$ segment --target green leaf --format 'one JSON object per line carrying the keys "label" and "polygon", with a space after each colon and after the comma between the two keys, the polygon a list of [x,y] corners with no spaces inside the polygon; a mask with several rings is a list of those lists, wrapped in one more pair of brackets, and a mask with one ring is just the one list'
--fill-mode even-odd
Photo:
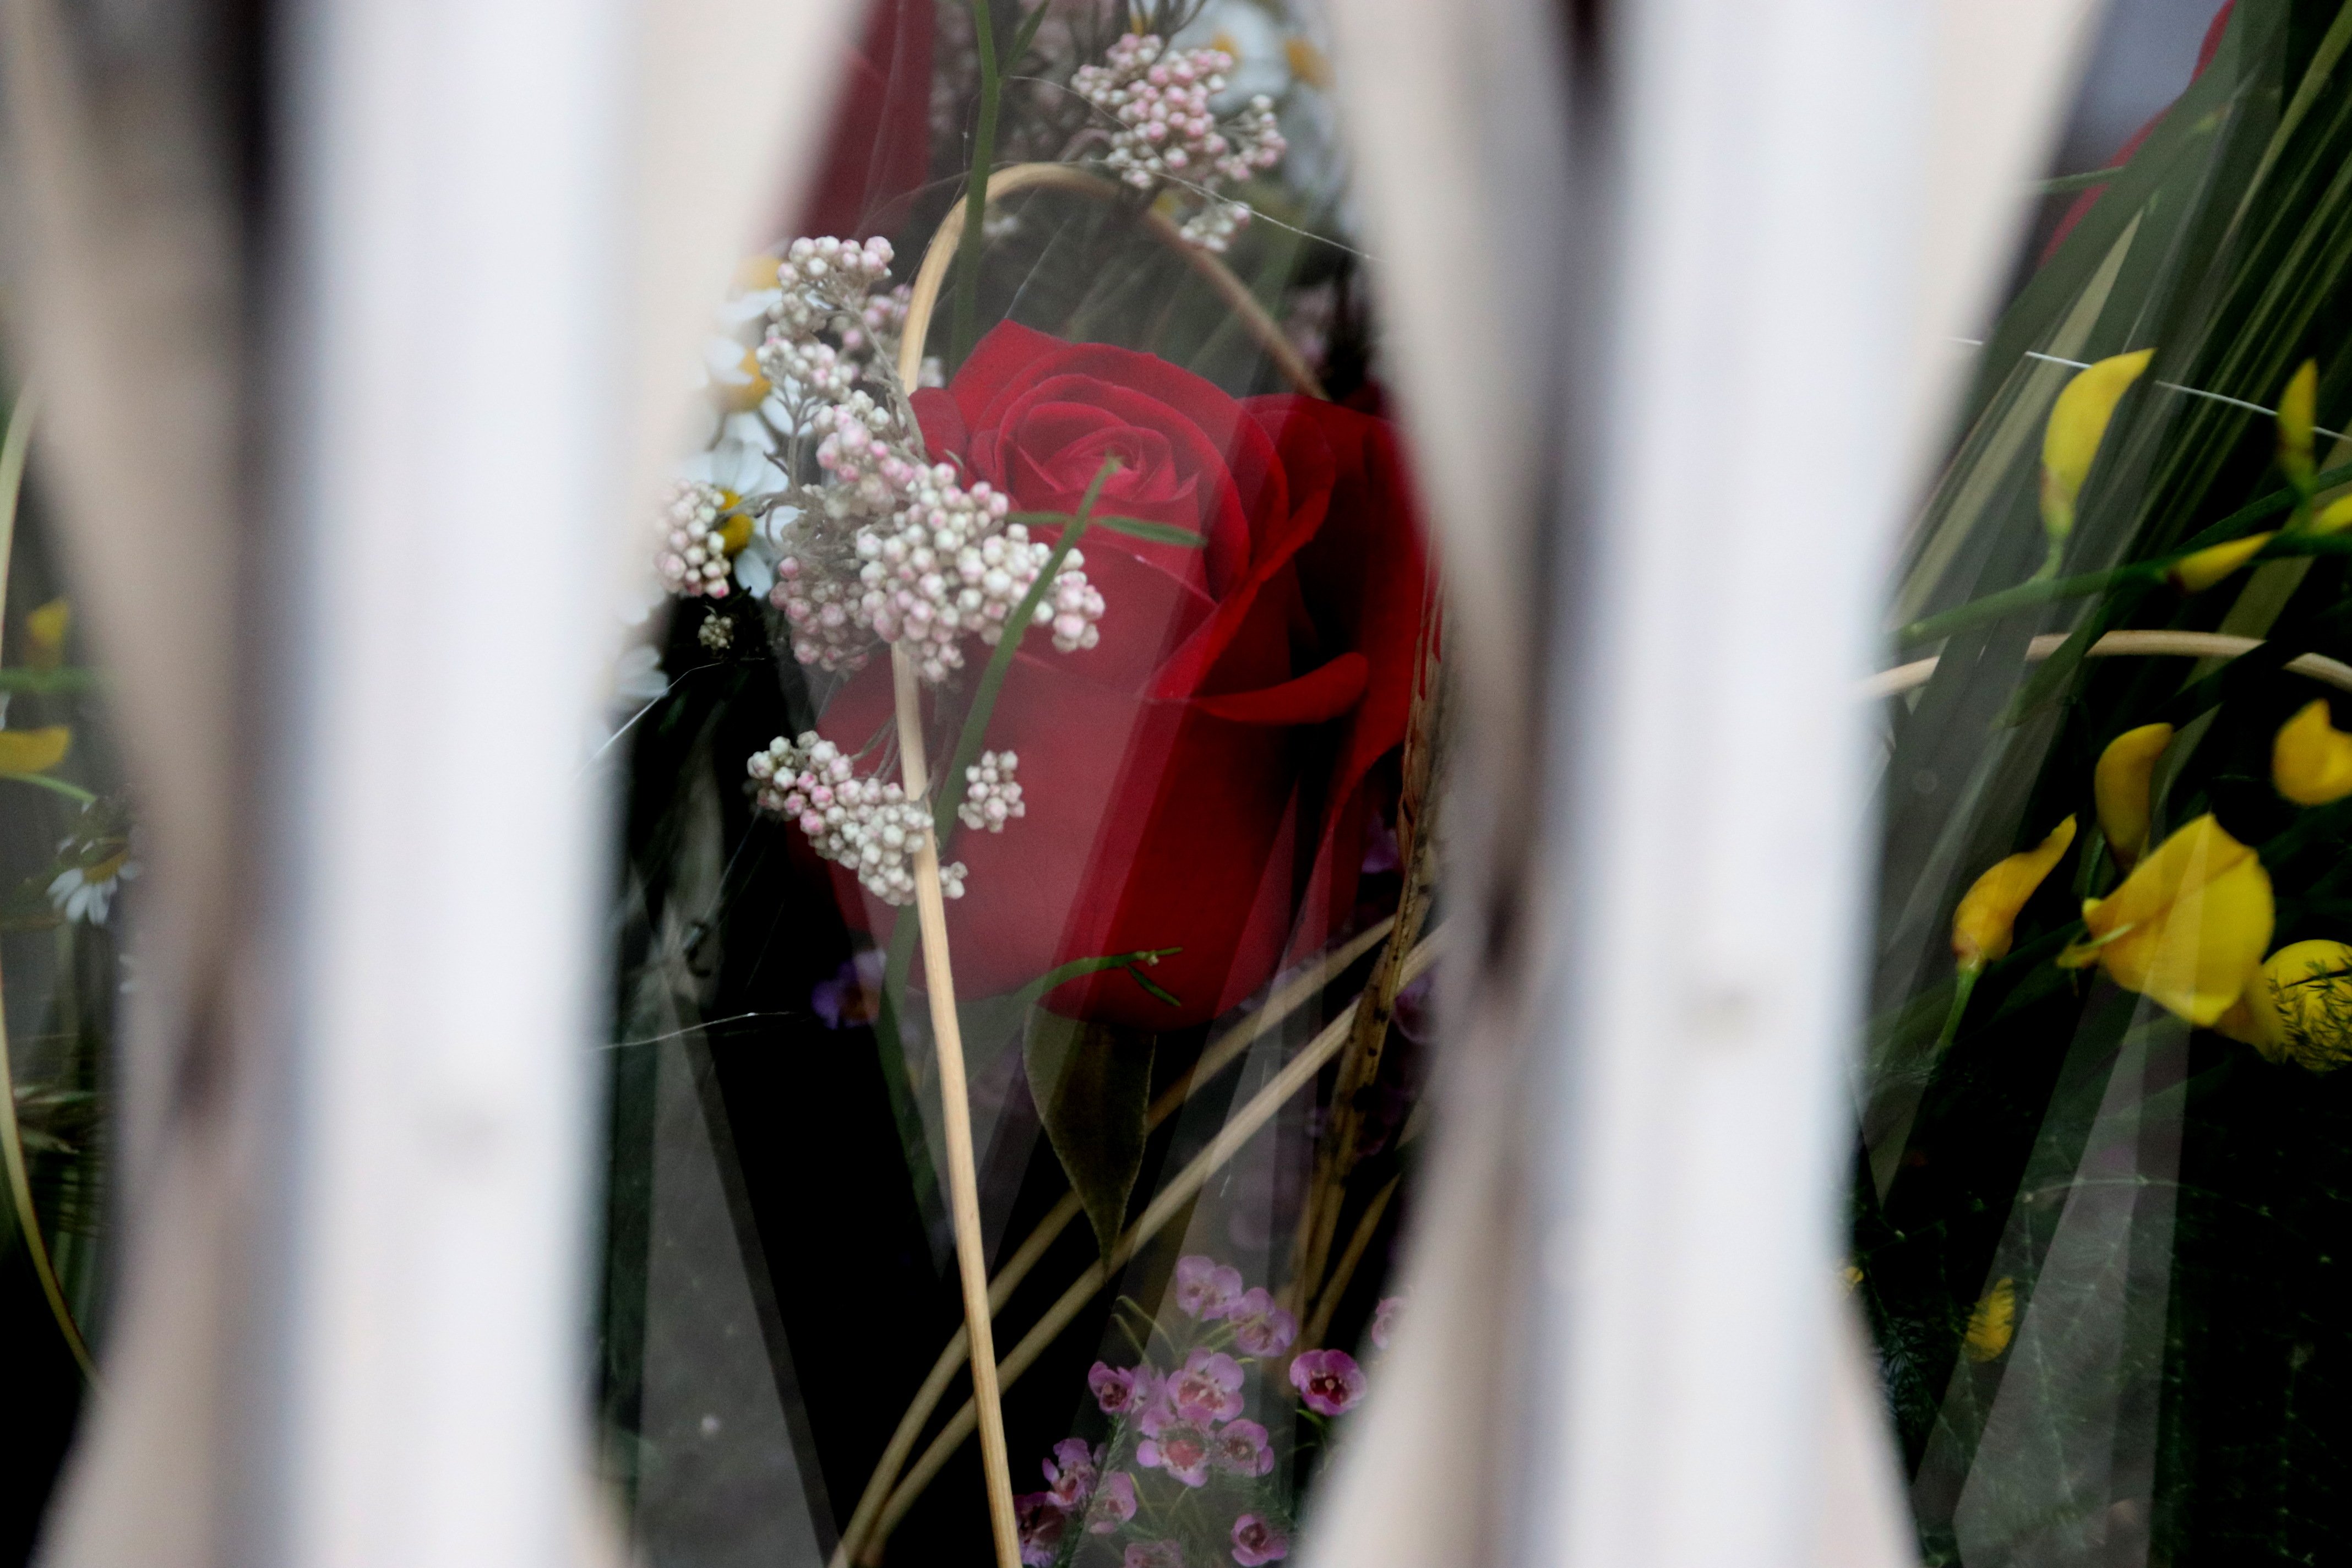
{"label": "green leaf", "polygon": [[1029,1013],[1024,1042],[1024,1063],[1033,1097],[1049,1141],[1087,1215],[1103,1255],[1108,1258],[1124,1223],[1127,1205],[1140,1171],[1145,1143],[1155,1037],[1148,1033],[1064,1018],[1040,1008]]}
{"label": "green leaf", "polygon": [[1048,993],[1069,981],[1109,969],[1128,968],[1147,991],[1175,1007],[1182,1005],[1179,998],[1142,979],[1138,967],[1182,952],[1181,946],[1076,960],[1055,968],[1015,991],[991,997],[961,1001],[958,1009],[967,1041],[992,1042],[1010,1037],[1028,1013]]}
{"label": "green leaf", "polygon": [[[1090,519],[1092,524],[1151,542],[1197,549],[1205,548],[1206,540],[1196,531],[1175,525],[1130,517],[1097,514]],[[1027,524],[1064,525],[1073,521],[1071,514],[1047,511],[1031,511],[1012,513],[1009,520]]]}
{"label": "green leaf", "polygon": [[1034,40],[1049,9],[1048,0],[1039,0],[1021,24],[1008,49],[999,58],[999,73],[1016,68]]}

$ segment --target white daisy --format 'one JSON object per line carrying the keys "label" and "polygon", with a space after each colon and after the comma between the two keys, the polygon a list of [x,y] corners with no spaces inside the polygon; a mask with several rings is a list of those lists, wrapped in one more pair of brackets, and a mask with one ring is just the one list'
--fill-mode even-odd
{"label": "white daisy", "polygon": [[1238,110],[1258,95],[1279,100],[1294,79],[1287,38],[1278,19],[1252,0],[1213,0],[1169,42],[1176,49],[1218,48],[1234,62],[1224,74],[1225,89],[1209,101],[1212,110],[1221,116]]}
{"label": "white daisy", "polygon": [[[107,923],[112,899],[121,883],[136,879],[140,869],[139,864],[129,859],[127,847],[89,867],[71,866],[53,879],[47,891],[53,907],[68,921],[101,925]],[[76,841],[69,839],[60,846],[61,852],[73,850]]]}

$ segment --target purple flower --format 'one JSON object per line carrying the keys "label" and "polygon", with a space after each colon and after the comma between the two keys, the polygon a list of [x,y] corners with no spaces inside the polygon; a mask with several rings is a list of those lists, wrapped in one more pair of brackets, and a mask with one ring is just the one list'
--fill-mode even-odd
{"label": "purple flower", "polygon": [[1264,1564],[1286,1557],[1289,1547],[1287,1536],[1262,1516],[1245,1512],[1235,1520],[1230,1534],[1234,1546],[1231,1555],[1242,1568],[1261,1568]]}
{"label": "purple flower", "polygon": [[1309,1409],[1327,1417],[1337,1417],[1353,1408],[1362,1399],[1367,1379],[1354,1358],[1343,1351],[1328,1349],[1304,1352],[1292,1361],[1289,1378]]}
{"label": "purple flower", "polygon": [[1253,1288],[1237,1300],[1229,1315],[1237,1345],[1247,1353],[1259,1357],[1277,1356],[1295,1341],[1298,1328],[1295,1317],[1276,1304],[1265,1288]]}
{"label": "purple flower", "polygon": [[1214,1441],[1206,1427],[1197,1423],[1180,1420],[1156,1410],[1147,1413],[1141,1423],[1147,1437],[1138,1445],[1137,1461],[1145,1467],[1161,1468],[1188,1487],[1199,1488],[1205,1485]]}
{"label": "purple flower", "polygon": [[1055,1504],[1051,1493],[1040,1492],[1020,1496],[1014,1499],[1022,1562],[1033,1568],[1050,1568],[1057,1554],[1058,1544],[1067,1524],[1067,1515]]}
{"label": "purple flower", "polygon": [[1097,1361],[1089,1371],[1087,1382],[1104,1413],[1115,1415],[1139,1414],[1152,1404],[1163,1387],[1160,1374],[1147,1363],[1132,1368],[1115,1368]]}
{"label": "purple flower", "polygon": [[1122,1560],[1122,1568],[1184,1568],[1181,1544],[1171,1540],[1150,1542],[1132,1544],[1127,1547]]}
{"label": "purple flower", "polygon": [[1165,1390],[1168,1404],[1178,1419],[1206,1425],[1237,1416],[1244,1407],[1239,1392],[1244,1379],[1241,1368],[1232,1357],[1203,1346],[1192,1350],[1183,1368],[1168,1378]]}
{"label": "purple flower", "polygon": [[1370,1328],[1370,1336],[1376,1347],[1384,1351],[1390,1347],[1397,1321],[1406,1304],[1404,1297],[1396,1296],[1382,1299],[1377,1303]]}
{"label": "purple flower", "polygon": [[1052,1458],[1043,1462],[1043,1473],[1049,1485],[1049,1494],[1060,1509],[1075,1512],[1084,1505],[1094,1488],[1097,1474],[1094,1452],[1084,1440],[1073,1437],[1055,1445]]}
{"label": "purple flower", "polygon": [[1138,1508],[1135,1478],[1124,1471],[1117,1471],[1104,1479],[1097,1489],[1087,1510],[1086,1527],[1092,1533],[1109,1534],[1135,1517]]}
{"label": "purple flower", "polygon": [[1175,1299],[1180,1309],[1197,1321],[1213,1321],[1226,1316],[1243,1294],[1243,1279],[1238,1269],[1204,1256],[1192,1255],[1180,1258],[1175,1269]]}
{"label": "purple flower", "polygon": [[886,954],[871,949],[858,952],[842,966],[833,978],[817,984],[811,992],[811,1005],[831,1029],[869,1026],[878,1019]]}
{"label": "purple flower", "polygon": [[1217,1468],[1243,1477],[1258,1477],[1270,1473],[1275,1459],[1266,1428],[1253,1421],[1237,1419],[1213,1433],[1212,1461]]}

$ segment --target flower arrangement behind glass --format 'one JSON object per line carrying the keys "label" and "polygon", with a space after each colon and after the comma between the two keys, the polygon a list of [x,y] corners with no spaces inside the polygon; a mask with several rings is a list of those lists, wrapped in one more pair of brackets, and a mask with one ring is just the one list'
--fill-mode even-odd
{"label": "flower arrangement behind glass", "polygon": [[2352,92],[2339,64],[2352,18],[2263,0],[2220,5],[2188,89],[2105,167],[2063,180],[2064,217],[1984,345],[1950,460],[1911,542],[1887,625],[1895,655],[1871,688],[1887,724],[1874,1006],[1859,1128],[1850,1283],[1872,1322],[1906,1457],[1925,1562],[2294,1561],[2325,1555],[2352,1525],[2352,1495],[2309,1460],[2352,1440],[2352,1419],[2317,1362],[2342,1331],[2333,1244],[2352,1211],[2352,362],[2343,353],[2352,256],[2340,243]]}
{"label": "flower arrangement behind glass", "polygon": [[[1415,1079],[1389,1039],[1401,993],[1430,964],[1436,646],[1432,583],[1409,474],[1376,388],[1312,20],[1248,2],[921,5],[882,0],[834,145],[866,184],[829,164],[816,187],[832,217],[743,264],[703,357],[708,433],[654,519],[648,561],[673,609],[637,730],[632,856],[650,933],[692,793],[676,765],[729,767],[717,739],[776,715],[730,762],[750,816],[730,826],[726,867],[782,854],[801,899],[829,890],[849,951],[812,960],[794,1010],[833,1037],[868,1032],[912,1198],[952,1251],[965,1334],[946,1348],[840,1526],[839,1560],[875,1561],[943,1467],[977,1434],[987,1512],[999,1563],[1068,1560],[1093,1541],[1129,1564],[1283,1558],[1307,1485],[1366,1385],[1354,1347],[1370,1327],[1399,1194]],[[1181,1247],[1184,1217],[1237,1153],[1286,1126],[1291,1163],[1262,1284]],[[1108,1426],[1055,1447],[1045,1492],[1015,1498],[1002,1387],[1110,1333],[1135,1338],[1131,1354],[1066,1368]],[[980,1144],[1012,1127],[1011,1084],[1052,1157],[1014,1191],[983,1192]],[[1061,1193],[992,1281],[982,1226],[1044,1180]],[[763,952],[784,915],[730,892],[696,932],[764,919]],[[1003,1306],[1028,1270],[1076,1276],[1046,1310]],[[761,1016],[734,993],[724,974],[690,998],[697,1010]],[[965,1363],[981,1373],[971,1403],[939,1421],[948,1380]],[[1188,1108],[1203,1095],[1236,1097],[1207,1142]],[[1172,1311],[1137,1299],[1166,1285]],[[912,1373],[927,1351],[892,1346]]]}

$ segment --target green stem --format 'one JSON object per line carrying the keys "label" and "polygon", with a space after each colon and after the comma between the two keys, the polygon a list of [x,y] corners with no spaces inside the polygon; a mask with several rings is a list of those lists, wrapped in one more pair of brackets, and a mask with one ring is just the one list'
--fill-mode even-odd
{"label": "green stem", "polygon": [[37,786],[59,795],[79,805],[87,805],[97,798],[93,793],[80,786],[43,774],[14,772],[0,772],[0,780],[7,780]]}
{"label": "green stem", "polygon": [[[2133,563],[2105,572],[2035,579],[1907,625],[1895,633],[1898,646],[1914,646],[2039,605],[2095,595],[2135,582],[2159,581],[2173,563],[2206,547],[2242,536],[2250,525],[2282,512],[2294,512],[2299,503],[2298,488],[2291,486],[2261,498],[2204,529],[2174,552],[2154,559]],[[2258,559],[2274,559],[2305,554],[2352,552],[2352,542],[2333,535],[2299,537],[2289,533],[2262,552]],[[2352,479],[2352,463],[2315,475],[2304,492],[2315,494]]]}
{"label": "green stem", "polygon": [[1952,1001],[1931,1054],[1930,1060],[1940,1058],[1950,1047],[1957,1036],[1977,983],[1983,972],[1983,964],[1978,963],[1961,964],[1957,973]]}
{"label": "green stem", "polygon": [[81,692],[101,689],[104,678],[99,671],[81,668],[62,668],[52,670],[40,670],[26,668],[0,669],[0,692],[44,695]]}
{"label": "green stem", "polygon": [[1107,457],[1027,593],[1006,622],[978,686],[950,764],[933,781],[935,830],[943,856],[954,825],[961,782],[980,752],[992,709],[1019,646],[1066,558],[1088,527],[1097,500],[1108,479],[1121,466],[1118,458]]}
{"label": "green stem", "polygon": [[964,226],[960,237],[951,324],[950,371],[963,363],[978,339],[977,294],[988,184],[994,159],[1001,84],[1000,65],[995,49],[990,0],[971,0],[980,76],[980,95],[965,202]]}

